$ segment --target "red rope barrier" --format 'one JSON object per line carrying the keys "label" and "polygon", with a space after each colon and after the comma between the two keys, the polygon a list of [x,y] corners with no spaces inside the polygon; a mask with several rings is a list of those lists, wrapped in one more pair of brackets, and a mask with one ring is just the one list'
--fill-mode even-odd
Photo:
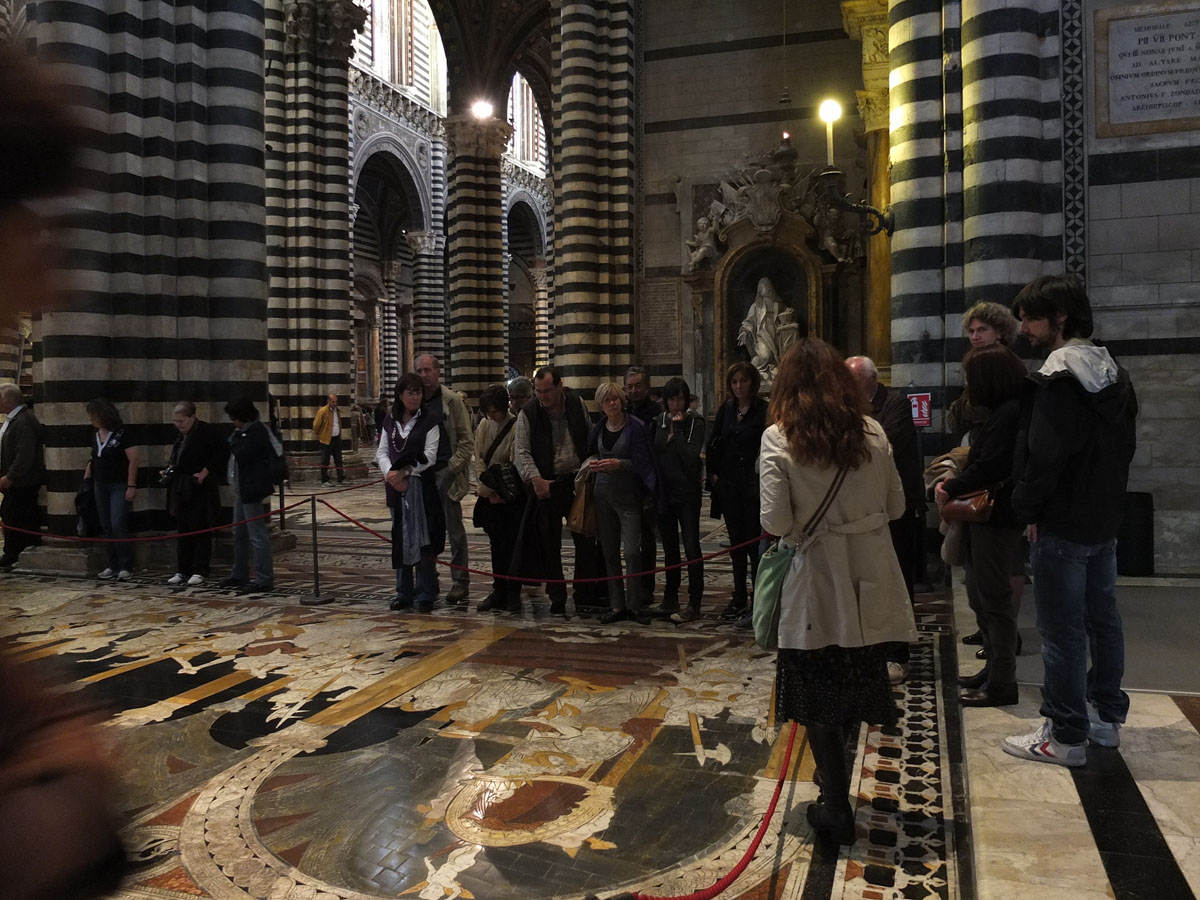
{"label": "red rope barrier", "polygon": [[[131,543],[175,540],[179,538],[196,536],[216,532],[275,515],[281,510],[273,510],[239,521],[190,532],[162,535],[122,538],[90,537],[82,537],[70,535],[57,535],[24,529],[6,524],[3,525],[3,529],[34,536],[48,540],[53,540],[96,543]],[[301,500],[282,508],[283,511],[289,511],[303,504],[306,500]]]}
{"label": "red rope barrier", "polygon": [[363,523],[356,520],[347,514],[333,506],[329,503],[318,496],[318,502],[325,506],[345,520],[374,536],[382,541],[390,543],[391,539],[375,531]]}
{"label": "red rope barrier", "polygon": [[[699,558],[640,572],[621,575],[576,579],[554,579],[542,578],[529,575],[504,575],[470,567],[461,566],[436,558],[437,563],[448,568],[496,579],[549,584],[577,584],[604,583],[612,581],[633,579],[679,569],[698,562],[706,561],[736,550],[752,546],[768,536],[764,531],[762,535],[739,544],[703,555]],[[321,499],[318,494],[318,501],[347,521],[383,541],[390,543],[392,538],[385,536]]]}
{"label": "red rope barrier", "polygon": [[727,889],[743,872],[755,855],[774,815],[790,765],[791,756],[797,731],[797,723],[792,722],[789,738],[779,777],[770,804],[762,822],[754,838],[741,859],[728,873],[708,887],[685,895],[663,897],[636,892],[618,895],[614,900],[712,900]]}

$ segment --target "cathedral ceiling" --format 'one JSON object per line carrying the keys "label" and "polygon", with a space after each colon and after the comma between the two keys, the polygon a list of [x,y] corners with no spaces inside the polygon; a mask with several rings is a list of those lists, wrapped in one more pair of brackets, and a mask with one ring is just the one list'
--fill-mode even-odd
{"label": "cathedral ceiling", "polygon": [[449,77],[450,114],[464,114],[476,99],[487,98],[500,109],[506,100],[514,71],[519,71],[530,84],[547,124],[550,107],[550,41],[551,7],[548,0],[431,0],[430,4],[444,43]]}

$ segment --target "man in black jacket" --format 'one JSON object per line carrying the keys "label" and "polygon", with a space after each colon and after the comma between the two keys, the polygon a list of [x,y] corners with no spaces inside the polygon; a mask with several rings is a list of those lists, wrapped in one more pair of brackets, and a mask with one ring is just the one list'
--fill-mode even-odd
{"label": "man in black jacket", "polygon": [[[547,589],[553,615],[566,615],[566,595],[561,556],[562,527],[574,500],[576,472],[585,458],[590,421],[581,398],[562,384],[561,375],[554,367],[539,368],[534,377],[535,398],[521,410],[514,428],[514,461],[520,475],[532,489],[522,527],[523,540],[517,550],[521,564],[513,569],[521,574],[550,579]],[[572,532],[576,553],[575,575],[580,579],[598,575],[598,555],[595,539]],[[574,592],[576,608],[598,606],[596,584],[578,584]],[[519,610],[519,595],[514,602]]]}
{"label": "man in black jacket", "polygon": [[3,553],[0,557],[0,571],[9,571],[16,563],[19,555],[26,547],[41,543],[36,536],[13,530],[38,531],[39,525],[38,492],[45,478],[43,428],[31,409],[26,406],[19,387],[14,384],[0,385],[0,413],[6,414],[6,421],[0,428],[0,491],[4,495],[0,507],[0,516],[5,524]]}
{"label": "man in black jacket", "polygon": [[1107,350],[1087,340],[1092,331],[1091,303],[1075,278],[1055,275],[1036,278],[1017,295],[1012,311],[1021,321],[1021,331],[1036,348],[1050,351],[1045,365],[1027,381],[1014,460],[1013,508],[1018,519],[1029,524],[1035,603],[1045,671],[1041,712],[1046,721],[1032,733],[1005,738],[1002,749],[1016,757],[1068,766],[1084,765],[1087,742],[1115,748],[1130,701],[1121,689],[1124,661],[1123,631],[1115,596],[1115,538],[1123,509],[1130,462],[1135,448],[1136,398],[1127,373],[1115,363]]}
{"label": "man in black jacket", "polygon": [[[858,382],[870,406],[872,416],[882,427],[892,447],[893,460],[905,494],[906,505],[904,515],[890,523],[891,537],[911,603],[914,597],[914,583],[923,547],[923,517],[926,508],[923,477],[923,465],[918,436],[912,417],[911,403],[902,392],[888,388],[879,382],[877,368],[870,358],[856,355],[845,362]],[[891,643],[887,652],[889,680],[894,684],[902,683],[906,678],[910,656],[908,644]]]}

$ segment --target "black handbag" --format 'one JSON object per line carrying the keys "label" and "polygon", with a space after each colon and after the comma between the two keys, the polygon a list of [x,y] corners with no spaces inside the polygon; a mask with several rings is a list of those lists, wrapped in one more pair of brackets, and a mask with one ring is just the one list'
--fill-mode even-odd
{"label": "black handbag", "polygon": [[83,480],[75,496],[75,507],[77,512],[76,533],[78,537],[93,537],[99,535],[102,531],[95,498],[93,479],[89,477]]}
{"label": "black handbag", "polygon": [[492,442],[484,456],[485,470],[478,475],[480,483],[495,492],[505,504],[523,499],[525,491],[525,485],[514,463],[503,463],[489,464],[494,452],[514,425],[517,419],[511,418],[505,423]]}
{"label": "black handbag", "polygon": [[480,482],[498,494],[505,503],[517,501],[524,497],[525,486],[515,465],[511,463],[498,463],[488,467],[479,477]]}

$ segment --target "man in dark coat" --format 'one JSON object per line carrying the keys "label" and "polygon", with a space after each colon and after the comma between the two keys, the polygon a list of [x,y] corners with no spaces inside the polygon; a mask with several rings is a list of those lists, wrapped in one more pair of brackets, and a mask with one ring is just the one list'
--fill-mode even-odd
{"label": "man in dark coat", "polygon": [[1116,536],[1123,511],[1129,468],[1135,450],[1137,401],[1127,372],[1115,362],[1107,350],[1086,339],[1092,334],[1091,302],[1074,277],[1056,275],[1037,278],[1018,293],[1012,311],[1021,321],[1021,331],[1035,348],[1050,351],[1044,366],[1027,379],[1014,458],[1013,510],[1019,521],[1027,523],[1037,623],[1042,642],[1044,679],[1041,713],[1046,719],[1034,732],[1006,737],[1001,749],[1016,757],[1066,766],[1086,764],[1088,743],[1116,748],[1130,702],[1121,688],[1124,664],[1123,628],[1116,602]]}
{"label": "man in dark coat", "polygon": [[3,553],[0,557],[0,570],[8,571],[16,564],[19,554],[27,547],[40,543],[40,538],[23,532],[39,530],[38,494],[45,477],[43,427],[25,401],[17,384],[0,385],[0,413],[6,414],[6,421],[0,428],[0,491],[4,495],[0,507],[0,516],[5,524]]}
{"label": "man in dark coat", "polygon": [[[902,392],[890,389],[879,382],[877,369],[870,357],[856,356],[847,360],[847,366],[860,385],[870,405],[872,417],[879,422],[892,446],[893,458],[905,495],[906,505],[904,515],[890,523],[892,540],[911,602],[914,595],[914,583],[923,547],[923,516],[926,508],[923,478],[923,466],[918,436],[912,417],[910,402]],[[905,643],[888,645],[888,675],[893,684],[902,682],[906,676],[909,659],[909,648]]]}

